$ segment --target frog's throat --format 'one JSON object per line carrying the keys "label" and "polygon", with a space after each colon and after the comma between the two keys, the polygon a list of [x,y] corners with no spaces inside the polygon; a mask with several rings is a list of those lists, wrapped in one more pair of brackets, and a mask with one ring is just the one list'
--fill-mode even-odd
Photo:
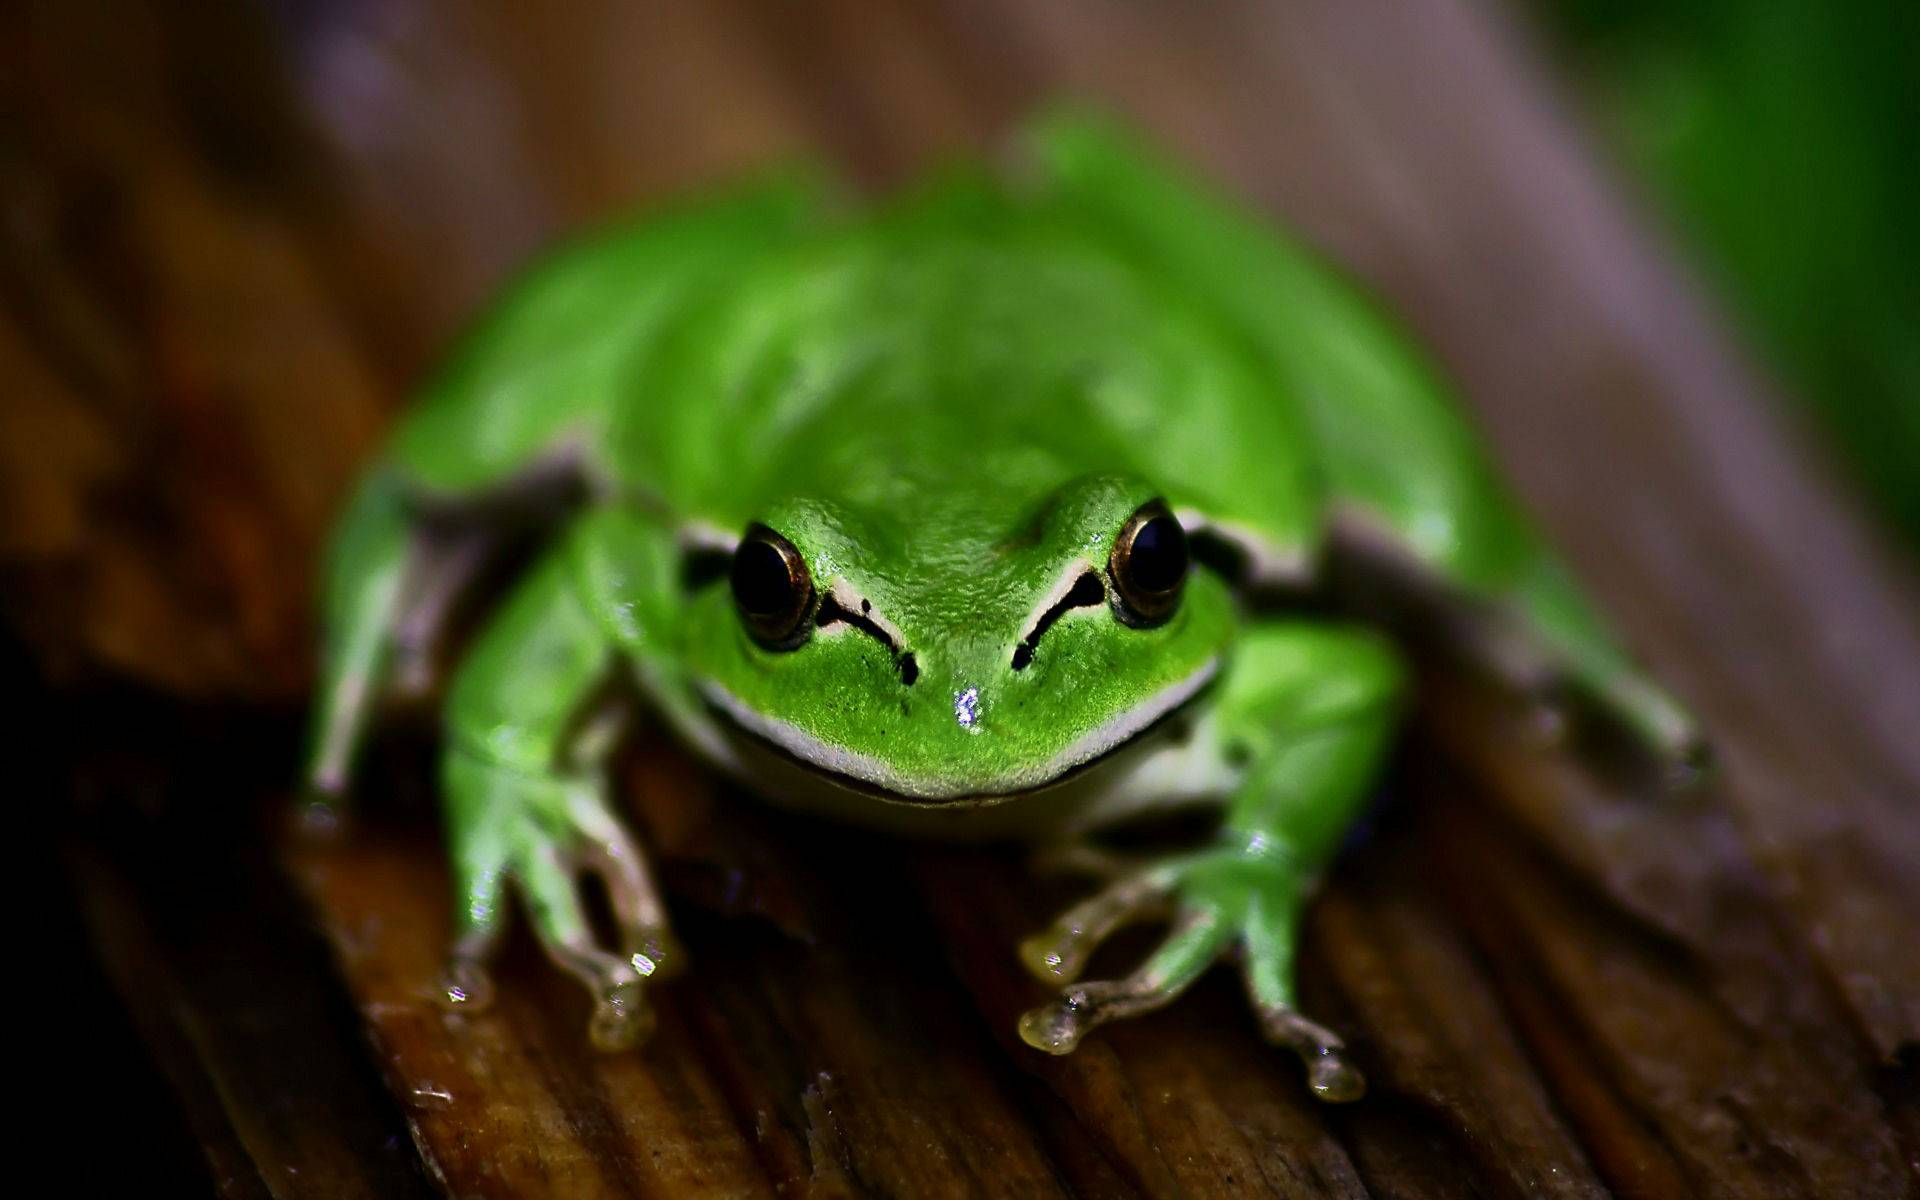
{"label": "frog's throat", "polygon": [[1201,694],[1218,672],[1219,658],[1209,659],[1194,672],[1092,730],[1042,762],[983,777],[959,773],[944,777],[915,776],[877,758],[837,746],[786,722],[758,713],[718,684],[702,680],[698,686],[710,710],[735,729],[807,769],[841,784],[898,803],[917,806],[997,803],[1056,785],[1118,752],[1153,731]]}

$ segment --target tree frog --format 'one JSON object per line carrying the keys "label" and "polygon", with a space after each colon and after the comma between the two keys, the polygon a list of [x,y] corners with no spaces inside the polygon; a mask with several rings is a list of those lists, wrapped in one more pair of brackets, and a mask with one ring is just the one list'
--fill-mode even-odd
{"label": "tree frog", "polygon": [[[1678,762],[1699,746],[1690,715],[1635,669],[1505,493],[1430,364],[1338,274],[1107,122],[1059,114],[1031,124],[1004,169],[956,169],[864,212],[807,173],[783,173],[564,247],[505,292],[404,419],[341,518],[324,586],[325,641],[309,778],[315,817],[334,814],[375,700],[422,677],[450,608],[517,531],[542,530],[545,540],[453,667],[445,698],[441,785],[456,897],[447,1002],[484,1005],[488,964],[517,894],[550,958],[592,990],[594,1042],[622,1048],[647,1029],[646,988],[681,959],[644,852],[609,795],[607,681],[616,675],[695,752],[772,801],[921,836],[1016,838],[1081,850],[1107,872],[1098,889],[1018,948],[1028,967],[1058,990],[1018,1024],[1028,1045],[1063,1055],[1100,1023],[1166,1006],[1217,960],[1236,963],[1262,1032],[1301,1057],[1315,1095],[1349,1101],[1364,1085],[1339,1036],[1298,1009],[1292,972],[1302,907],[1373,787],[1409,689],[1402,654],[1360,614],[1409,599],[1441,605],[1506,681],[1542,700],[1582,695]],[[1121,823],[1188,808],[1216,814],[1211,840],[1139,862],[1098,853],[1097,835]],[[1130,974],[1081,979],[1091,952],[1123,923],[1164,916],[1165,935]],[[583,910],[580,885],[590,872],[603,880],[620,938],[603,945]]]}

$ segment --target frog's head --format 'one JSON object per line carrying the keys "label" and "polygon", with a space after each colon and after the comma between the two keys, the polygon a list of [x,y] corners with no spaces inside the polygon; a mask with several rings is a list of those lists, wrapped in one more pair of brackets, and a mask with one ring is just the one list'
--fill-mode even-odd
{"label": "frog's head", "polygon": [[906,508],[799,497],[768,506],[732,551],[729,577],[703,589],[692,604],[688,660],[705,703],[733,729],[843,784],[914,804],[977,802],[1042,788],[1128,744],[1185,705],[1215,677],[1235,619],[1228,590],[1212,573],[1191,569],[1187,539],[1177,518],[1149,484],[1127,476],[1079,478],[1028,502],[963,488],[942,490],[935,504],[903,499]]}

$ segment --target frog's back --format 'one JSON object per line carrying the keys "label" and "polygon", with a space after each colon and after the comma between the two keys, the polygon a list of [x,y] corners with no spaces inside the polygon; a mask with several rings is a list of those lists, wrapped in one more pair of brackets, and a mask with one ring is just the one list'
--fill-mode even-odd
{"label": "frog's back", "polygon": [[1124,471],[1150,480],[1179,508],[1243,535],[1279,571],[1305,568],[1333,505],[1366,511],[1430,563],[1475,582],[1502,579],[1528,546],[1464,427],[1417,357],[1328,272],[1101,132],[1071,125],[1042,131],[1041,181],[1027,189],[981,174],[950,176],[862,218],[824,201],[816,180],[790,175],[586,241],[540,266],[477,328],[396,434],[392,459],[415,486],[452,495],[482,492],[557,456],[678,519],[736,530],[775,497],[804,494],[910,515],[914,501],[997,488],[1032,499],[1071,477]]}
{"label": "frog's back", "polygon": [[1305,551],[1318,524],[1318,490],[1307,435],[1280,382],[1230,324],[1126,260],[1060,209],[975,175],[944,179],[862,223],[779,248],[686,305],[638,365],[608,441],[608,458],[631,486],[655,491],[675,512],[725,528],[738,528],[767,503],[800,493],[910,520],[916,505],[955,496],[1032,501],[1072,478],[1123,471],[1148,479],[1175,503],[1257,531],[1272,544]]}

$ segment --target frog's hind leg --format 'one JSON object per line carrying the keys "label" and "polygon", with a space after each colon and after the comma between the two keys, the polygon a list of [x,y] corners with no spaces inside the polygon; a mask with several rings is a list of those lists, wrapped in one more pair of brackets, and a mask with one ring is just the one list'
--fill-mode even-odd
{"label": "frog's hind leg", "polygon": [[1534,688],[1553,712],[1563,708],[1569,692],[1593,701],[1620,720],[1667,764],[1672,782],[1688,782],[1708,764],[1711,750],[1696,719],[1680,702],[1645,675],[1609,633],[1558,559],[1539,551],[1526,562],[1506,592],[1496,602],[1489,629],[1494,638],[1508,637],[1521,656],[1531,650],[1541,661]]}
{"label": "frog's hind leg", "polygon": [[440,534],[423,530],[416,531],[404,594],[394,620],[391,686],[401,696],[420,697],[431,691],[436,677],[436,658],[446,630],[460,602],[499,549],[500,539],[490,531],[472,527]]}
{"label": "frog's hind leg", "polygon": [[498,564],[533,545],[563,523],[590,491],[579,453],[563,442],[499,481],[465,496],[416,500],[409,566],[399,607],[394,617],[391,686],[401,696],[418,697],[430,692],[437,680],[440,655],[451,625],[476,584]]}
{"label": "frog's hind leg", "polygon": [[389,472],[375,471],[364,478],[339,525],[328,556],[323,596],[324,643],[320,666],[321,679],[312,724],[305,782],[309,797],[306,819],[317,829],[334,825],[358,745],[385,684],[391,666],[395,624],[417,555],[417,543],[399,482]]}
{"label": "frog's hind leg", "polygon": [[1709,751],[1697,722],[1679,702],[1645,676],[1605,626],[1562,563],[1534,537],[1508,501],[1496,494],[1446,516],[1463,529],[1454,546],[1467,546],[1472,553],[1421,553],[1410,538],[1372,518],[1336,522],[1330,574],[1350,602],[1444,632],[1453,646],[1533,708],[1544,729],[1558,733],[1575,706],[1593,704],[1619,722],[1666,767],[1673,782],[1689,781],[1706,763]]}
{"label": "frog's hind leg", "polygon": [[577,505],[584,487],[577,456],[565,448],[537,457],[516,474],[486,488],[453,499],[423,497],[402,465],[377,466],[363,479],[340,522],[326,565],[322,609],[324,633],[319,694],[309,741],[306,818],[317,830],[329,829],[338,821],[357,751],[375,709],[387,693],[421,696],[434,686],[437,655],[456,612],[491,566],[558,525]]}
{"label": "frog's hind leg", "polygon": [[478,524],[440,526],[418,520],[401,481],[389,470],[375,470],[362,483],[342,520],[327,563],[322,618],[325,634],[321,660],[321,681],[309,740],[307,820],[320,830],[336,822],[360,742],[382,697],[390,691],[419,696],[432,687],[435,653],[453,610],[505,542],[501,535]]}

